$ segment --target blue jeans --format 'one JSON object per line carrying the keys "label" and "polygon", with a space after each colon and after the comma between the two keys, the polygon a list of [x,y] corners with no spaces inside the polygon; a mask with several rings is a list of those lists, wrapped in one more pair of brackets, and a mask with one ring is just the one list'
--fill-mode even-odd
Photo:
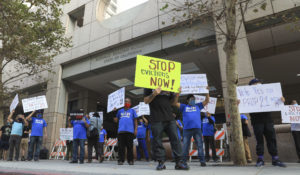
{"label": "blue jeans", "polygon": [[182,156],[184,161],[186,162],[188,160],[189,156],[189,151],[191,142],[191,138],[193,137],[197,146],[198,152],[198,156],[200,160],[200,162],[204,163],[205,161],[204,153],[203,148],[202,132],[201,128],[195,128],[191,129],[187,129],[183,130],[183,154]]}
{"label": "blue jeans", "polygon": [[83,162],[84,161],[84,157],[85,149],[84,150],[85,143],[85,139],[74,139],[73,142],[73,161],[78,161],[78,146],[80,146],[80,162]]}
{"label": "blue jeans", "polygon": [[35,145],[35,150],[34,159],[37,160],[39,159],[40,152],[40,148],[42,145],[43,140],[43,136],[31,136],[30,138],[30,142],[28,154],[28,160],[32,160],[33,156],[34,148]]}
{"label": "blue jeans", "polygon": [[140,138],[142,139],[138,139],[138,146],[136,146],[137,155],[137,159],[139,160],[141,159],[141,155],[140,153],[141,149],[143,150],[145,157],[148,161],[149,157],[147,148],[146,143],[146,142],[145,138]]}

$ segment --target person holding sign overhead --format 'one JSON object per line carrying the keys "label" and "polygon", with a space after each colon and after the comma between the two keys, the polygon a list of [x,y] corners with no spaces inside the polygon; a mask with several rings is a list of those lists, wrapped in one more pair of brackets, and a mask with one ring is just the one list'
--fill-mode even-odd
{"label": "person holding sign overhead", "polygon": [[203,149],[202,130],[201,129],[201,119],[200,112],[209,102],[209,97],[210,99],[208,92],[206,95],[205,101],[196,104],[194,95],[188,95],[186,100],[188,104],[179,103],[178,101],[179,97],[179,93],[177,93],[173,105],[180,109],[182,113],[183,123],[184,126],[183,131],[183,149],[182,156],[184,161],[184,165],[188,167],[187,162],[189,155],[189,150],[192,136],[194,138],[197,145],[198,152],[198,156],[200,160],[200,165],[202,166],[206,166],[204,154]]}
{"label": "person holding sign overhead", "polygon": [[118,111],[116,116],[114,119],[115,123],[119,122],[118,131],[118,154],[119,158],[118,161],[118,165],[123,165],[125,160],[125,148],[127,148],[127,160],[129,165],[134,165],[133,154],[133,140],[134,138],[137,134],[137,115],[134,109],[131,108],[131,99],[126,97],[125,102],[125,107],[119,110]]}
{"label": "person holding sign overhead", "polygon": [[[274,123],[271,117],[271,113],[269,112],[261,112],[257,113],[250,113],[251,121],[256,139],[257,143],[256,148],[256,153],[258,157],[257,161],[256,166],[259,167],[264,165],[264,136],[267,142],[267,147],[269,152],[272,157],[272,165],[282,167],[286,167],[286,165],[279,160],[278,157],[277,145],[275,129],[274,128]],[[249,86],[254,85],[262,84],[262,81],[256,78],[254,78],[249,82]],[[285,102],[285,98],[283,97],[281,98],[282,102]]]}
{"label": "person holding sign overhead", "polygon": [[215,130],[216,132],[215,125],[215,120],[214,116],[213,116],[208,112],[206,112],[205,115],[206,116],[202,118],[203,134],[205,146],[205,157],[207,162],[209,162],[210,158],[209,152],[209,148],[211,148],[212,152],[212,157],[214,162],[218,162],[218,159],[216,154],[215,137]]}
{"label": "person holding sign overhead", "polygon": [[174,93],[162,91],[160,86],[158,88],[154,90],[150,89],[144,89],[144,102],[150,106],[150,118],[152,130],[153,137],[154,155],[155,158],[158,162],[157,170],[161,170],[166,169],[165,163],[165,151],[162,142],[162,135],[165,130],[169,138],[176,163],[175,168],[177,170],[188,170],[189,167],[183,163],[181,155],[182,151],[182,147],[177,133],[177,127],[175,119],[172,113],[172,105],[174,101]]}
{"label": "person holding sign overhead", "polygon": [[31,161],[33,157],[34,147],[35,145],[35,149],[34,160],[37,161],[39,160],[40,150],[41,145],[42,147],[43,137],[46,139],[47,137],[47,128],[46,130],[47,125],[46,121],[43,119],[43,115],[41,110],[38,110],[34,118],[31,114],[27,117],[26,118],[27,121],[31,121],[32,128],[31,131],[30,142],[28,154],[28,161]]}

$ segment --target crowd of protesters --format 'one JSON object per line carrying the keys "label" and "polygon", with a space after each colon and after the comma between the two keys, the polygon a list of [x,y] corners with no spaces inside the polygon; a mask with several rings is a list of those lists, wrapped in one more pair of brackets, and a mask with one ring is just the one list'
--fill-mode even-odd
{"label": "crowd of protesters", "polygon": [[[123,165],[125,161],[125,152],[127,152],[126,159],[129,165],[134,165],[134,149],[136,149],[136,160],[140,161],[143,154],[146,161],[155,160],[158,164],[156,169],[161,170],[166,169],[165,163],[166,159],[166,155],[162,140],[163,132],[168,136],[171,146],[172,156],[175,163],[175,169],[180,170],[189,170],[188,162],[191,140],[193,138],[197,146],[198,156],[200,162],[200,166],[206,166],[206,162],[209,162],[212,157],[213,162],[218,162],[218,157],[216,153],[215,138],[216,127],[215,124],[216,120],[214,116],[207,112],[201,116],[201,111],[209,102],[210,97],[207,93],[204,102],[196,103],[195,95],[188,95],[184,103],[179,103],[179,97],[180,93],[174,93],[162,91],[160,87],[154,90],[150,89],[144,89],[144,102],[149,105],[151,111],[150,116],[142,116],[138,117],[135,110],[131,108],[131,98],[125,98],[125,107],[119,110],[114,109],[116,114],[113,120],[118,124],[118,165]],[[0,159],[11,161],[18,161],[21,153],[21,161],[30,160],[38,161],[43,140],[47,138],[47,124],[41,111],[34,111],[26,117],[22,114],[16,114],[12,110],[7,119],[7,124],[1,127],[0,136]],[[65,158],[67,161],[71,155],[71,163],[84,163],[85,149],[86,140],[88,147],[88,158],[87,163],[91,163],[93,159],[93,148],[96,152],[96,157],[100,163],[104,161],[104,155],[103,151],[107,138],[107,133],[103,126],[103,121],[96,111],[92,116],[87,115],[81,111],[77,111],[68,117],[68,127],[73,129],[73,141],[67,141],[68,151]],[[279,160],[277,151],[276,134],[270,112],[263,113],[250,113],[250,118],[257,144],[256,149],[257,158],[256,166],[260,167],[264,165],[264,137],[266,139],[268,151],[272,157],[273,166],[286,167],[284,163]],[[241,114],[241,120],[246,159],[248,163],[252,162],[251,154],[247,138],[252,136],[248,126],[248,118],[246,114]],[[292,124],[291,128],[295,143],[299,160],[300,160],[300,129],[299,124]],[[174,113],[174,107],[179,109],[182,115],[182,121]],[[261,80],[254,79],[249,82],[249,85],[261,84]],[[151,145],[150,154],[148,153],[147,142]],[[291,105],[298,105],[295,99]],[[136,139],[137,144],[134,148],[134,139]],[[212,150],[211,158],[209,153],[210,148]],[[78,147],[81,153],[78,156]],[[283,96],[281,101],[285,102]],[[8,157],[6,157],[8,150],[9,152]]]}

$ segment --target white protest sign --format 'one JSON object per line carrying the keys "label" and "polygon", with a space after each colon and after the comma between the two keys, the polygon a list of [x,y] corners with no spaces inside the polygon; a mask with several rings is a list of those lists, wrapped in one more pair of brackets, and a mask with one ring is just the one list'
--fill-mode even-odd
{"label": "white protest sign", "polygon": [[[103,112],[101,111],[97,113],[99,114],[101,120],[103,121]],[[89,112],[89,117],[93,117],[93,114],[96,112]]]}
{"label": "white protest sign", "polygon": [[208,85],[207,80],[206,74],[182,74],[181,77],[181,94],[194,94],[209,93],[209,91],[207,88]]}
{"label": "white protest sign", "polygon": [[134,109],[137,115],[138,117],[139,115],[139,105],[132,107],[133,111]]}
{"label": "white protest sign", "polygon": [[36,110],[49,108],[48,107],[46,99],[46,96],[39,96],[37,97],[30,98],[24,99],[23,98],[22,102],[24,113],[30,112]]}
{"label": "white protest sign", "polygon": [[60,140],[73,140],[73,128],[60,128]]}
{"label": "white protest sign", "polygon": [[237,87],[237,96],[240,101],[239,108],[239,112],[242,113],[250,113],[263,112],[280,111],[284,105],[284,104],[281,100],[282,95],[281,84],[279,83],[273,83],[271,84],[263,84],[247,86],[241,86]]}
{"label": "white protest sign", "polygon": [[13,100],[10,106],[10,113],[11,111],[12,113],[13,109],[14,111],[17,106],[19,102],[18,94],[17,93]]}
{"label": "white protest sign", "polygon": [[140,116],[145,115],[150,115],[150,109],[149,104],[145,104],[144,102],[140,102],[139,105],[139,112]]}
{"label": "white protest sign", "polygon": [[282,123],[300,123],[300,106],[288,105],[289,106],[284,106],[281,111],[282,119]]}
{"label": "white protest sign", "polygon": [[[210,98],[209,103],[205,106],[204,107],[201,111],[202,112],[208,112],[212,114],[215,114],[216,106],[217,102],[217,98],[211,97]],[[194,95],[195,97],[196,103],[199,103],[205,101],[206,96],[205,98],[205,96]]]}
{"label": "white protest sign", "polygon": [[109,94],[108,98],[107,111],[108,113],[114,110],[115,107],[116,109],[124,107],[125,101],[125,87],[124,87],[120,89],[110,94]]}

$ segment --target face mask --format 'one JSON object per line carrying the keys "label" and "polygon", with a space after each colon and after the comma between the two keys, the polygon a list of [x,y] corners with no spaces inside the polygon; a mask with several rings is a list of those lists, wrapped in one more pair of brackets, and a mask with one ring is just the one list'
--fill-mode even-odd
{"label": "face mask", "polygon": [[125,108],[130,108],[131,106],[131,104],[129,103],[125,103]]}
{"label": "face mask", "polygon": [[189,103],[190,106],[194,106],[195,104],[195,100],[190,100]]}
{"label": "face mask", "polygon": [[19,123],[22,123],[23,121],[22,117],[21,119],[20,117],[18,120]]}
{"label": "face mask", "polygon": [[42,118],[42,114],[37,114],[37,118]]}

